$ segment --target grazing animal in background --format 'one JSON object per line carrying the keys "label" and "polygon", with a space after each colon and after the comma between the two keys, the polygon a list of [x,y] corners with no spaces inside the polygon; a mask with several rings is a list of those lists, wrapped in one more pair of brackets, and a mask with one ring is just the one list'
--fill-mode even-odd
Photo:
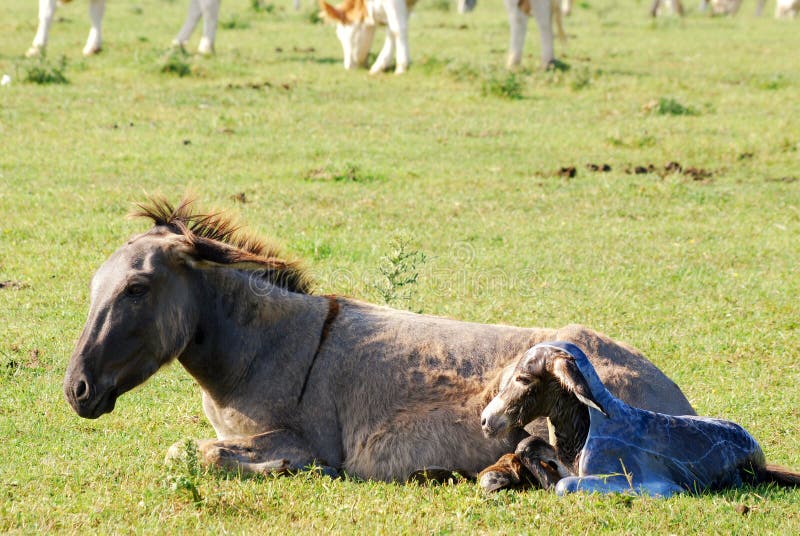
{"label": "grazing animal in background", "polygon": [[[777,0],[775,12],[775,18],[789,18],[793,19],[797,17],[800,12],[800,0]],[[764,0],[761,0],[763,4]]]}
{"label": "grazing animal in background", "polygon": [[[542,66],[546,68],[555,64],[554,41],[552,22],[554,18],[560,40],[565,43],[566,37],[563,27],[561,8],[558,0],[504,0],[508,16],[511,32],[509,53],[507,59],[507,68],[512,69],[520,65],[526,36],[528,20],[531,16],[535,18],[539,29],[541,50],[540,54]],[[478,0],[459,0],[459,11],[463,13],[470,11],[476,6]]]}
{"label": "grazing animal in background", "polygon": [[[185,46],[201,17],[204,19],[203,34],[198,46],[198,52],[205,55],[213,53],[218,19],[220,0],[190,0],[187,17],[182,27],[172,43],[178,46]],[[46,47],[51,26],[54,18],[57,0],[39,0],[39,22],[37,31],[31,47],[26,54],[29,58],[40,55]],[[91,29],[82,53],[87,56],[101,52],[102,46],[101,26],[105,8],[105,0],[89,0],[89,12],[91,23]],[[64,4],[72,0],[62,0]]]}
{"label": "grazing animal in background", "polygon": [[383,47],[370,69],[370,74],[377,74],[384,71],[388,68],[393,57],[395,58],[395,74],[401,74],[407,71],[410,61],[408,38],[408,23],[409,15],[417,0],[346,0],[336,8],[324,0],[320,0],[323,17],[337,24],[336,32],[343,49],[345,69],[354,69],[365,66],[374,38],[377,26],[382,25],[387,26],[386,36]]}
{"label": "grazing animal in background", "polygon": [[[579,347],[569,342],[543,342],[533,347],[518,363],[513,377],[482,412],[482,427],[488,437],[495,437],[509,426],[546,413],[554,428],[557,440],[554,445],[539,445],[536,452],[523,452],[519,458],[525,467],[548,468],[541,486],[555,489],[558,494],[582,491],[607,493],[626,492],[667,497],[677,493],[724,489],[748,484],[771,483],[789,487],[800,487],[800,473],[766,463],[763,452],[754,438],[738,424],[729,421],[693,415],[675,416],[634,408],[612,395],[600,379],[590,361]],[[578,404],[588,409],[588,432],[585,417],[577,411]],[[575,447],[585,440],[575,457]]]}
{"label": "grazing animal in background", "polygon": [[[581,326],[550,329],[477,324],[396,310],[342,297],[314,295],[306,272],[255,236],[240,230],[224,213],[197,213],[186,199],[177,206],[153,197],[134,214],[153,220],[153,228],[128,240],[101,265],[91,280],[89,315],[65,373],[64,390],[67,401],[81,417],[96,418],[113,410],[119,397],[143,382],[176,358],[201,387],[204,410],[218,437],[197,442],[199,457],[206,464],[248,472],[267,473],[299,470],[313,463],[366,479],[401,481],[416,471],[444,469],[472,476],[511,449],[528,433],[520,428],[501,438],[485,438],[481,432],[479,415],[526,349],[543,340],[566,339],[585,347],[602,378],[620,395],[635,404],[667,412],[692,412],[691,406],[676,385],[635,349]],[[547,434],[543,418],[528,427],[528,431]],[[185,448],[183,441],[170,448],[169,456],[178,456]]]}

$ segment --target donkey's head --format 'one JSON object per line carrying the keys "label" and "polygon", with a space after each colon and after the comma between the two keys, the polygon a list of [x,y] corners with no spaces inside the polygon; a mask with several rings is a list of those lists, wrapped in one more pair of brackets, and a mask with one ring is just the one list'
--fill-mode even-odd
{"label": "donkey's head", "polygon": [[344,60],[344,68],[353,69],[366,65],[367,57],[373,43],[376,27],[375,23],[371,18],[365,0],[345,0],[336,8],[324,0],[320,0],[323,17],[337,24],[337,35],[343,48]]}
{"label": "donkey's head", "polygon": [[274,251],[252,237],[235,235],[237,230],[230,220],[219,214],[203,215],[191,213],[189,200],[175,208],[161,199],[152,199],[150,205],[142,205],[136,215],[152,218],[156,226],[146,233],[134,237],[110,256],[93,275],[90,288],[91,303],[87,320],[69,363],[64,382],[65,395],[72,408],[82,417],[95,418],[112,411],[119,396],[145,381],[161,367],[182,354],[197,333],[202,305],[202,271],[222,268],[255,269],[271,284],[296,292],[306,292],[309,283],[305,275],[295,264],[282,261],[273,255]]}
{"label": "donkey's head", "polygon": [[573,357],[565,351],[543,343],[528,350],[516,364],[513,372],[500,386],[500,391],[483,410],[481,417],[482,431],[488,438],[505,434],[514,426],[523,427],[538,417],[549,417],[560,397],[573,396],[586,405],[604,411],[594,398],[587,382],[579,370]]}

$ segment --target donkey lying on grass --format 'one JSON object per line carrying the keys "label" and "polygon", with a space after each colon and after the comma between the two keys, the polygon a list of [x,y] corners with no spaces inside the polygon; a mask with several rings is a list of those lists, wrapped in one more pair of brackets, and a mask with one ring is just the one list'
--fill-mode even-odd
{"label": "donkey lying on grass", "polygon": [[[419,470],[441,468],[473,476],[528,435],[520,428],[501,438],[484,438],[479,423],[480,411],[497,392],[503,376],[511,373],[520,355],[537,342],[563,338],[585,347],[602,378],[616,395],[636,405],[674,414],[692,413],[692,408],[678,387],[636,350],[578,325],[557,330],[475,324],[396,310],[341,297],[313,295],[307,274],[256,237],[240,232],[226,215],[194,213],[188,200],[174,207],[162,199],[152,199],[135,214],[152,219],[154,228],[129,240],[104,262],[92,278],[89,315],[66,372],[64,389],[67,400],[80,416],[93,419],[112,411],[119,396],[145,381],[163,366],[176,358],[201,386],[204,410],[218,437],[197,443],[203,462],[231,469],[267,473],[299,470],[313,463],[366,479],[400,481]],[[532,427],[542,434],[543,419]]]}
{"label": "donkey lying on grass", "polygon": [[[199,54],[211,54],[214,49],[214,44],[217,25],[220,0],[190,0],[186,21],[173,42],[177,46],[185,46],[201,17],[204,18],[203,35],[199,43],[198,50]],[[50,29],[54,18],[57,0],[39,0],[39,24],[31,47],[25,54],[30,57],[41,55],[46,46]],[[89,12],[91,23],[90,32],[82,53],[87,56],[98,53],[102,48],[101,26],[105,10],[105,0],[89,0]],[[62,0],[66,4],[72,0]]]}
{"label": "donkey lying on grass", "polygon": [[513,375],[482,413],[482,426],[487,437],[497,437],[516,423],[526,423],[537,417],[547,416],[555,430],[556,441],[552,446],[533,436],[520,443],[515,454],[503,457],[498,463],[482,472],[479,483],[488,491],[533,482],[561,494],[579,491],[620,492],[665,496],[683,492],[698,492],[767,482],[790,487],[800,486],[800,474],[765,462],[761,447],[748,432],[733,422],[697,416],[672,416],[634,408],[615,397],[606,389],[586,355],[576,345],[566,342],[539,343],[524,355],[515,368]]}

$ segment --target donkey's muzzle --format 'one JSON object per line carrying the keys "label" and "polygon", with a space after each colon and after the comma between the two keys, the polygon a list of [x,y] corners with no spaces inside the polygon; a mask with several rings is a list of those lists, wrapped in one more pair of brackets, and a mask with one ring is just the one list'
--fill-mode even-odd
{"label": "donkey's muzzle", "polygon": [[65,379],[64,390],[65,396],[68,402],[73,409],[79,416],[84,418],[95,419],[103,414],[111,412],[115,406],[117,395],[116,391],[113,387],[100,391],[95,383],[94,385],[86,375],[81,375],[73,379],[69,378]]}

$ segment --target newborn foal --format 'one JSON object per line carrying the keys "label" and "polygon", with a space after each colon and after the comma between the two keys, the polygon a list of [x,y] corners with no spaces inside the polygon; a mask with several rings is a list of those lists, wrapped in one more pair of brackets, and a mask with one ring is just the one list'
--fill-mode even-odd
{"label": "newborn foal", "polygon": [[[562,494],[578,491],[629,492],[666,497],[679,492],[697,492],[767,482],[790,487],[800,486],[800,473],[766,464],[762,450],[754,438],[740,426],[730,421],[694,416],[673,416],[634,408],[617,399],[605,388],[585,354],[575,345],[563,342],[537,344],[522,357],[508,383],[482,412],[483,433],[490,437],[503,433],[513,426],[523,426],[536,417],[547,416],[556,434],[553,448],[537,438],[529,438],[520,443],[513,458],[508,455],[481,473],[480,483],[487,490],[523,484],[526,479]],[[518,468],[520,464],[530,471],[530,476]]]}

